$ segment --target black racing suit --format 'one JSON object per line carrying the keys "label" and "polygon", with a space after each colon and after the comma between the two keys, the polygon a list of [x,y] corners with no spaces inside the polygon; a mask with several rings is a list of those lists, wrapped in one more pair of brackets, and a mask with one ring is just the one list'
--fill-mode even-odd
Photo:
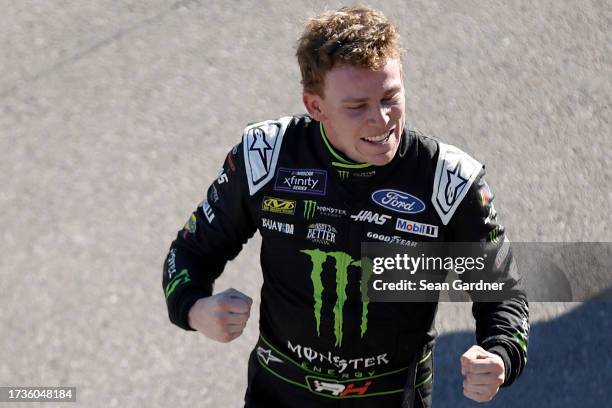
{"label": "black racing suit", "polygon": [[[406,129],[394,160],[382,167],[353,163],[329,144],[322,125],[308,116],[294,116],[247,126],[241,141],[228,154],[217,179],[210,186],[205,197],[172,244],[164,265],[163,286],[171,322],[189,331],[187,315],[195,300],[213,294],[213,282],[257,229],[262,236],[261,263],[264,281],[261,291],[260,320],[260,339],[251,354],[246,402],[247,407],[376,406],[430,406],[433,381],[432,347],[437,333],[433,325],[438,303],[369,303],[361,298],[360,243],[365,242],[389,242],[403,244],[438,241],[489,242],[490,257],[496,257],[507,241],[492,204],[493,195],[483,178],[485,167],[459,149]],[[513,293],[507,301],[472,304],[478,345],[503,357],[507,386],[521,374],[527,359],[528,308],[512,255],[507,248],[497,270]]]}

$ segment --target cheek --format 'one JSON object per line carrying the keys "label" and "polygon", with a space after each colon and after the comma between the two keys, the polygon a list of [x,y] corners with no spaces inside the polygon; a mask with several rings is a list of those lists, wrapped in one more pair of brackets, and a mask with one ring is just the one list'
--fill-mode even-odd
{"label": "cheek", "polygon": [[401,105],[397,105],[392,108],[391,111],[392,116],[396,119],[398,119],[402,117],[404,110],[404,106],[402,103]]}

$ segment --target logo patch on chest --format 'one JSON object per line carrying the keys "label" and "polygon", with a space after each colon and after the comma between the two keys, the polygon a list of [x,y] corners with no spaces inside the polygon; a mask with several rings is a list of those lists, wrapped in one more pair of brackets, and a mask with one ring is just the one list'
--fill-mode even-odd
{"label": "logo patch on chest", "polygon": [[372,201],[382,207],[396,212],[408,214],[416,214],[424,211],[426,207],[423,201],[416,197],[408,193],[392,189],[384,189],[376,191],[371,195]]}
{"label": "logo patch on chest", "polygon": [[319,195],[323,196],[326,194],[327,180],[327,173],[325,170],[317,169],[299,169],[279,168],[277,172],[274,188],[275,191],[291,192],[295,193]]}

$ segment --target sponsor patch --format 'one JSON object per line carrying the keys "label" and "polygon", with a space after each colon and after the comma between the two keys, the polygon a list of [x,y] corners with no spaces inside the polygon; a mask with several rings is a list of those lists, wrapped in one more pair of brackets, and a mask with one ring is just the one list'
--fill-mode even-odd
{"label": "sponsor patch", "polygon": [[318,206],[317,208],[317,212],[322,215],[334,217],[338,217],[345,216],[347,215],[347,211],[345,209],[341,209],[325,206]]}
{"label": "sponsor patch", "polygon": [[499,243],[499,241],[504,231],[503,227],[502,227],[498,225],[492,230],[488,233],[487,238],[488,242],[495,244]]}
{"label": "sponsor patch", "polygon": [[497,213],[494,207],[493,203],[491,203],[489,207],[489,213],[487,217],[485,218],[484,222],[485,224],[489,224],[497,219]]}
{"label": "sponsor patch", "polygon": [[354,396],[364,396],[368,391],[368,389],[373,382],[372,380],[364,380],[360,381],[358,380],[352,383],[345,383],[335,382],[331,379],[324,379],[311,376],[307,376],[307,381],[311,392],[328,396],[340,398]]}
{"label": "sponsor patch", "polygon": [[167,270],[168,278],[171,280],[173,276],[176,272],[176,249],[172,248],[168,257],[167,264]]}
{"label": "sponsor patch", "polygon": [[196,217],[193,213],[184,226],[183,229],[188,232],[192,234],[194,234],[196,231],[197,222]]}
{"label": "sponsor patch", "polygon": [[304,200],[304,218],[308,220],[313,218],[317,214],[325,216],[336,217],[341,217],[347,214],[346,210],[320,205],[314,200]]}
{"label": "sponsor patch", "polygon": [[387,243],[408,246],[416,246],[416,243],[396,235],[392,236],[385,235],[369,231],[365,234],[367,238],[373,239]]}
{"label": "sponsor patch", "polygon": [[313,348],[296,344],[295,345],[288,341],[288,349],[300,360],[306,359],[310,363],[312,363],[314,368],[318,364],[322,363],[334,366],[333,375],[344,374],[347,370],[362,371],[371,370],[381,365],[388,365],[389,361],[386,353],[368,357],[363,357],[351,359],[340,356],[335,354],[331,351],[318,351]]}
{"label": "sponsor patch", "polygon": [[292,235],[294,234],[294,224],[286,223],[268,219],[266,218],[262,218],[262,227],[270,230]]}
{"label": "sponsor patch", "polygon": [[506,259],[509,253],[510,249],[510,242],[507,237],[504,237],[504,240],[502,244],[497,253],[494,263],[495,268],[498,269],[500,268],[502,264]]}
{"label": "sponsor patch", "polygon": [[438,226],[411,221],[398,218],[396,222],[396,230],[413,234],[431,237],[438,237]]}
{"label": "sponsor patch", "polygon": [[181,272],[174,276],[168,283],[166,287],[165,292],[166,299],[174,292],[176,288],[185,284],[191,281],[188,270],[186,269],[182,269]]}
{"label": "sponsor patch", "polygon": [[479,190],[480,197],[482,206],[486,206],[489,205],[492,201],[494,197],[494,195],[491,190],[487,182],[485,180],[483,185]]}
{"label": "sponsor patch", "polygon": [[396,212],[408,214],[416,214],[424,211],[426,207],[424,203],[418,198],[408,193],[391,189],[384,189],[373,192],[371,196],[372,201],[382,207]]}
{"label": "sponsor patch", "polygon": [[209,189],[207,197],[210,202],[215,203],[219,200],[219,195],[217,190],[214,184],[212,184]]}
{"label": "sponsor patch", "polygon": [[439,154],[434,179],[434,183],[432,197],[432,202],[440,217],[445,226],[448,224],[457,208],[467,193],[471,185],[476,178],[483,165],[456,147],[439,142]]}
{"label": "sponsor patch", "polygon": [[337,170],[339,178],[342,180],[347,180],[349,176],[350,173],[348,171],[344,170]]}
{"label": "sponsor patch", "polygon": [[285,214],[294,215],[296,207],[296,201],[292,200],[281,199],[267,196],[265,196],[262,202],[262,210],[268,212]]}
{"label": "sponsor patch", "polygon": [[374,223],[378,225],[382,225],[388,220],[392,218],[392,217],[388,215],[380,214],[367,210],[361,210],[358,214],[350,216],[350,218],[356,221]]}
{"label": "sponsor patch", "polygon": [[205,216],[209,223],[212,223],[215,217],[214,213],[207,200],[204,200],[201,204],[202,209]]}
{"label": "sponsor patch", "polygon": [[376,173],[375,169],[370,171],[353,173],[353,176],[359,178],[369,178],[373,177]]}
{"label": "sponsor patch", "polygon": [[268,121],[256,123],[245,128],[243,135],[243,151],[245,159],[245,169],[251,197],[262,187],[274,177],[274,172],[285,131],[292,119],[291,117],[283,117],[276,121]]}
{"label": "sponsor patch", "polygon": [[221,168],[217,176],[217,182],[218,184],[222,184],[228,182],[228,178],[223,168]]}
{"label": "sponsor patch", "polygon": [[304,200],[304,218],[307,219],[311,219],[314,217],[316,210],[317,206],[317,202],[313,200]]}
{"label": "sponsor patch", "polygon": [[279,168],[277,172],[274,188],[275,191],[293,192],[297,193],[306,194],[320,195],[322,196],[326,194],[327,178],[327,173],[325,170],[317,169],[299,169]]}
{"label": "sponsor patch", "polygon": [[313,242],[325,245],[329,245],[335,243],[336,239],[337,230],[329,224],[317,223],[309,225],[307,233],[307,239]]}

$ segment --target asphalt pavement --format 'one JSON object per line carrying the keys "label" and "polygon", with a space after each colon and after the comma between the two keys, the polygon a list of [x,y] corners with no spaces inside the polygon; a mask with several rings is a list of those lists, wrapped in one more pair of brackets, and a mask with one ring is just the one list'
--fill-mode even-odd
{"label": "asphalt pavement", "polygon": [[[0,386],[77,386],[77,407],[241,407],[246,381],[246,359],[257,338],[257,308],[242,337],[228,344],[215,343],[198,334],[181,331],[168,322],[161,285],[161,266],[171,240],[201,199],[230,148],[238,142],[245,124],[303,111],[294,44],[307,17],[344,3],[333,1],[109,1],[0,1],[0,248]],[[514,242],[611,242],[610,218],[612,195],[612,35],[612,3],[604,0],[566,1],[393,0],[369,2],[397,23],[408,55],[404,63],[409,124],[460,148],[486,164],[488,181],[496,194],[496,208]],[[610,303],[536,303],[531,303],[532,329],[529,365],[523,377],[490,405],[497,407],[605,407],[612,395],[612,359],[610,351],[612,308]],[[474,341],[470,304],[446,304],[441,305],[437,322],[441,337],[436,350],[435,406],[476,407],[462,396],[458,358]],[[255,237],[216,283],[217,288],[235,287],[258,300],[262,280],[258,260],[260,238]],[[0,403],[0,407],[33,405]]]}

